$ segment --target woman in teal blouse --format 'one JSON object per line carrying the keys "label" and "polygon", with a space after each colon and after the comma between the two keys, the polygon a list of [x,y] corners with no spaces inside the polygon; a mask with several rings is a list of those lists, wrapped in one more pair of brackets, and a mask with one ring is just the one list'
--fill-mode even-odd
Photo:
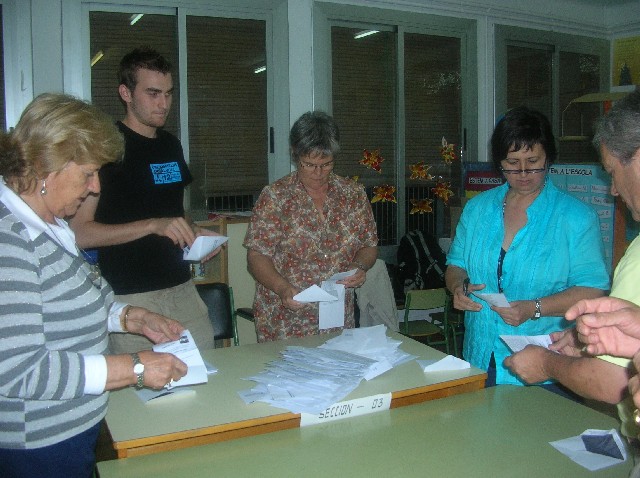
{"label": "woman in teal blouse", "polygon": [[[609,277],[606,266],[598,216],[590,206],[556,188],[547,176],[549,166],[556,158],[555,142],[548,119],[539,112],[522,107],[509,111],[496,126],[491,142],[493,164],[505,175],[505,184],[474,197],[464,208],[447,260],[446,283],[453,296],[454,307],[465,311],[465,332],[463,355],[472,365],[489,371],[488,384],[524,384],[501,364],[510,351],[498,336],[503,335],[541,335],[570,327],[563,317],[566,310],[579,299],[601,297],[609,288]],[[511,307],[493,307],[470,293],[504,293]]]}

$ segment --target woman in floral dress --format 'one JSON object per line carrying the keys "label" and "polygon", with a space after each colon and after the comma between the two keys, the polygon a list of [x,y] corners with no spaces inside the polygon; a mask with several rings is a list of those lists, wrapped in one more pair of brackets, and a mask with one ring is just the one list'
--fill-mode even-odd
{"label": "woman in floral dress", "polygon": [[338,282],[346,287],[344,328],[354,328],[354,287],[360,287],[366,280],[366,271],[372,267],[377,258],[377,241],[376,226],[368,199],[362,185],[350,179],[340,177],[332,172],[339,146],[339,131],[332,117],[322,112],[307,112],[295,122],[290,133],[291,156],[298,169],[264,188],[255,206],[244,244],[248,251],[248,269],[257,281],[257,287],[254,308],[255,323],[258,342],[263,342],[337,331],[342,327],[319,330],[318,303],[302,303],[292,299],[296,294],[314,284],[318,285],[336,273],[356,269],[356,273]]}

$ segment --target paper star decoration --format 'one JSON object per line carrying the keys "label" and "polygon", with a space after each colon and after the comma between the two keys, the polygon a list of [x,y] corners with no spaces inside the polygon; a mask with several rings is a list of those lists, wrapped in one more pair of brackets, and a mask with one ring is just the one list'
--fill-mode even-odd
{"label": "paper star decoration", "polygon": [[450,188],[452,183],[446,182],[440,179],[436,182],[436,186],[432,188],[432,192],[433,192],[435,196],[440,198],[443,200],[444,204],[448,204],[448,201],[451,196],[453,196],[453,192]]}
{"label": "paper star decoration", "polygon": [[381,172],[381,163],[385,160],[380,155],[379,149],[371,152],[364,148],[363,152],[363,156],[359,163],[368,167],[379,173]]}
{"label": "paper star decoration", "polygon": [[433,166],[425,165],[424,160],[420,162],[409,166],[411,173],[410,179],[415,179],[430,180],[434,179],[434,176],[428,173],[429,169]]}
{"label": "paper star decoration", "polygon": [[431,205],[433,201],[432,199],[423,199],[419,200],[415,199],[411,199],[410,201],[412,205],[412,209],[410,210],[409,214],[417,214],[432,213],[433,209]]}
{"label": "paper star decoration", "polygon": [[442,143],[441,141],[442,146],[440,152],[442,158],[447,164],[451,163],[458,158],[454,150],[455,146],[454,144],[448,144],[445,138],[446,137],[442,137]]}
{"label": "paper star decoration", "polygon": [[396,187],[391,185],[383,185],[374,187],[373,192],[374,192],[374,196],[371,201],[371,203],[382,202],[392,202],[397,203],[396,199],[394,196],[395,190],[396,192]]}

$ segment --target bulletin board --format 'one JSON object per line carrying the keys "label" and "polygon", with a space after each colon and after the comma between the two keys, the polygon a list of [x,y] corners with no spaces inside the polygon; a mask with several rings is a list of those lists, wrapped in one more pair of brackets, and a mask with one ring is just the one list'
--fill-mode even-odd
{"label": "bulletin board", "polygon": [[611,84],[614,86],[640,85],[640,36],[633,37],[621,38],[614,40],[613,52],[612,75],[612,80]]}

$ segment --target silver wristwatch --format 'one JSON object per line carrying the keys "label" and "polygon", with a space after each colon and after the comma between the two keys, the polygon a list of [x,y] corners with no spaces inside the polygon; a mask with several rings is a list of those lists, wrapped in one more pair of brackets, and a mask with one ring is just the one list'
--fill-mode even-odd
{"label": "silver wristwatch", "polygon": [[135,375],[136,373],[137,379],[136,388],[139,389],[143,388],[144,384],[144,365],[141,361],[139,357],[138,353],[132,353],[131,356],[133,360],[133,371]]}
{"label": "silver wristwatch", "polygon": [[541,316],[541,300],[540,298],[536,298],[535,301],[535,312],[533,317],[531,318],[534,320],[539,319]]}

